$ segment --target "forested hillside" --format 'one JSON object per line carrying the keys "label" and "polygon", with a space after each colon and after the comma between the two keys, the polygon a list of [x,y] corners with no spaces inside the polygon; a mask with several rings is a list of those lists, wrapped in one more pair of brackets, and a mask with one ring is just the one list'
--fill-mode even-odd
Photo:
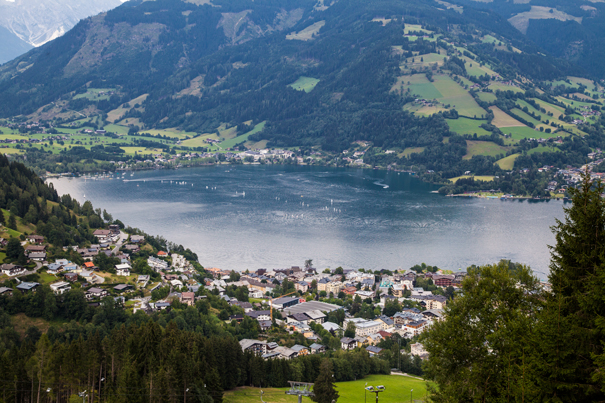
{"label": "forested hillside", "polygon": [[[547,184],[559,191],[564,183],[552,179],[556,168],[580,167],[591,153],[605,149],[601,113],[605,98],[601,72],[588,68],[581,58],[565,57],[525,34],[497,2],[489,6],[468,2],[462,5],[430,0],[415,2],[394,0],[338,2],[292,1],[276,3],[267,0],[226,2],[199,5],[178,0],[162,0],[151,2],[131,1],[107,13],[84,20],[64,36],[0,67],[0,110],[4,119],[1,138],[16,156],[41,170],[71,172],[115,169],[119,164],[139,161],[142,154],[174,155],[198,150],[207,163],[232,160],[231,152],[269,148],[288,148],[304,163],[370,166],[417,171],[427,180],[447,184],[443,191],[447,193],[486,187],[519,194],[550,197]],[[480,186],[470,175],[491,183]],[[547,175],[537,169],[545,166],[552,168]]]}

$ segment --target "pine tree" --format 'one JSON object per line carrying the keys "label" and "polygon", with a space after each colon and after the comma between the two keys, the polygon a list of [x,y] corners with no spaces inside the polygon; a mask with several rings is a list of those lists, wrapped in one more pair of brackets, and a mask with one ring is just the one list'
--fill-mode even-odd
{"label": "pine tree", "polygon": [[605,304],[603,300],[605,292],[605,201],[601,198],[604,188],[602,184],[592,182],[589,174],[585,173],[578,189],[569,189],[574,204],[565,210],[565,219],[557,222],[553,229],[556,236],[556,245],[552,248],[549,281],[553,291],[546,294],[546,307],[541,313],[536,331],[534,363],[538,400],[574,401],[604,401],[605,395],[602,390],[603,377],[601,373],[605,366],[595,363],[595,357],[603,358]]}
{"label": "pine tree", "polygon": [[332,401],[337,401],[339,395],[334,385],[335,381],[333,376],[332,363],[329,359],[325,359],[321,362],[319,374],[314,384],[313,389],[314,396],[312,398],[313,401],[317,403],[332,403]]}

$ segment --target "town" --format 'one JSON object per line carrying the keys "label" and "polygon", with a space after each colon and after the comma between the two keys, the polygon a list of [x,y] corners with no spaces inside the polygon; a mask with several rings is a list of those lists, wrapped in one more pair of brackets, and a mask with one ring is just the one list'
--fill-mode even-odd
{"label": "town", "polygon": [[[181,309],[198,304],[210,296],[219,298],[228,306],[217,315],[226,325],[252,319],[258,338],[240,340],[241,350],[254,352],[266,359],[291,359],[301,355],[322,353],[329,349],[351,350],[357,348],[365,349],[371,356],[380,355],[383,350],[381,342],[396,338],[400,344],[404,340],[404,353],[426,358],[426,353],[420,343],[415,342],[420,334],[442,318],[448,299],[453,298],[466,272],[445,273],[435,267],[422,265],[406,271],[371,271],[340,268],[316,270],[309,259],[303,267],[295,266],[283,269],[260,269],[243,273],[215,268],[203,268],[195,261],[190,261],[182,254],[156,249],[150,236],[124,232],[118,225],[112,224],[107,228],[93,231],[96,243],[82,247],[74,245],[62,248],[62,253],[77,257],[72,260],[52,257],[58,253],[41,235],[29,234],[19,243],[27,259],[27,264],[7,263],[1,265],[0,298],[14,298],[16,294],[28,296],[47,286],[59,298],[74,289],[81,290],[88,305],[95,308],[110,299],[119,307],[134,314],[140,311],[148,315],[167,313],[175,306]],[[328,333],[339,343],[322,344],[322,335]],[[271,341],[274,334],[283,334],[277,338],[288,341],[282,344]]]}

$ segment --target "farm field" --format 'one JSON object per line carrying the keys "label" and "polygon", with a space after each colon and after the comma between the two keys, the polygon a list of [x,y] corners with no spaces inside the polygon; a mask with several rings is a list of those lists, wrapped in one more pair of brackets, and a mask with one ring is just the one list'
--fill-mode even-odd
{"label": "farm field", "polygon": [[[365,385],[372,386],[376,386],[381,385],[385,386],[385,391],[380,394],[380,403],[398,403],[405,401],[411,397],[416,401],[424,401],[426,397],[426,381],[419,378],[396,375],[371,375],[362,379],[348,382],[337,382],[336,387],[340,396],[338,401],[342,403],[358,402],[362,402],[366,400],[366,393],[364,389]],[[260,402],[260,388],[245,387],[241,387],[231,391],[225,392],[223,399],[224,403],[256,403]],[[296,403],[298,397],[284,394],[288,388],[263,388],[263,401],[270,403]],[[367,393],[367,401],[371,402],[375,399],[373,394]],[[310,399],[303,397],[303,403],[311,403]],[[413,394],[409,394],[413,388]]]}
{"label": "farm field", "polygon": [[404,35],[406,35],[410,33],[411,32],[416,32],[431,33],[434,31],[428,31],[430,30],[423,29],[421,25],[409,24],[405,24],[404,31]]}
{"label": "farm field", "polygon": [[494,157],[500,154],[505,154],[510,148],[502,146],[490,141],[482,141],[466,140],[467,146],[467,153],[462,159],[471,159],[473,156],[478,155],[492,156]]}
{"label": "farm field", "polygon": [[154,136],[160,135],[170,137],[174,137],[180,139],[184,139],[187,137],[192,137],[197,134],[193,132],[184,132],[179,130],[175,128],[170,128],[168,129],[160,129],[144,130],[140,132],[144,133],[148,133]]}
{"label": "farm field", "polygon": [[515,140],[519,140],[529,138],[545,138],[558,137],[560,134],[541,132],[530,128],[526,126],[521,126],[519,127],[509,127],[501,128],[502,132],[511,136],[511,138]]}
{"label": "farm field", "polygon": [[441,66],[444,64],[443,59],[447,56],[436,53],[423,54],[425,55],[411,57],[406,59],[405,63],[400,66],[401,70],[418,69],[424,67],[428,67],[434,64]]}
{"label": "farm field", "polygon": [[478,136],[485,135],[489,136],[492,133],[478,126],[488,121],[482,120],[477,120],[466,118],[461,118],[455,119],[446,119],[447,123],[451,130],[459,134],[468,134],[472,135],[476,133]]}
{"label": "farm field", "polygon": [[536,127],[543,126],[548,127],[548,125],[545,125],[540,121],[534,118],[520,109],[516,108],[514,108],[513,110],[512,108],[512,113],[529,122],[533,123]]}
{"label": "farm field", "polygon": [[538,146],[540,147],[533,148],[528,151],[527,152],[528,155],[537,154],[535,153],[552,152],[561,152],[561,150],[559,148],[555,147],[546,147]]}
{"label": "farm field", "polygon": [[[109,112],[107,119],[109,122],[116,123],[125,113],[129,111],[137,104],[141,104],[145,101],[149,94],[144,94],[128,102],[129,106],[130,107],[124,108],[121,106]],[[143,108],[138,108],[139,110],[143,110]]]}
{"label": "farm field", "polygon": [[76,95],[72,98],[75,99],[85,98],[91,100],[97,101],[102,100],[108,100],[110,97],[109,92],[114,92],[116,88],[88,88],[86,93]]}
{"label": "farm field", "polygon": [[1,148],[0,149],[0,153],[5,154],[20,154],[24,153],[24,150],[22,149],[18,149],[9,147],[3,148],[5,147]]}
{"label": "farm field", "polygon": [[126,154],[130,155],[134,155],[136,153],[140,155],[141,154],[151,154],[160,153],[164,152],[160,149],[154,149],[142,147],[119,147],[124,150]]}
{"label": "farm field", "polygon": [[219,144],[221,148],[225,149],[230,148],[234,146],[239,143],[247,141],[249,136],[258,132],[262,131],[267,121],[263,121],[255,126],[253,129],[246,133],[228,140],[223,141]]}
{"label": "farm field", "polygon": [[203,140],[209,139],[218,140],[218,136],[216,134],[212,133],[205,133],[198,137],[182,141],[181,144],[182,146],[191,147],[208,147],[211,145]]}
{"label": "farm field", "polygon": [[128,132],[129,128],[127,127],[114,124],[109,124],[111,125],[107,125],[103,128],[108,132],[111,132],[120,135],[124,135],[128,134]]}
{"label": "farm field", "polygon": [[503,158],[495,162],[501,169],[506,170],[512,170],[514,166],[514,163],[516,159],[520,154],[516,153],[518,154],[513,154]]}
{"label": "farm field", "polygon": [[481,66],[480,63],[466,56],[462,56],[462,58],[465,62],[465,68],[468,74],[474,76],[481,76],[487,74],[491,76],[497,74],[493,70],[486,65]]}
{"label": "farm field", "polygon": [[420,116],[430,116],[435,114],[441,111],[447,111],[448,109],[438,105],[429,106],[425,106],[421,104],[413,103],[409,103],[404,106],[404,110],[406,110]]}
{"label": "farm field", "polygon": [[504,91],[523,92],[523,91],[520,87],[510,85],[506,85],[502,83],[493,83],[488,86],[493,92],[500,90],[500,91]]}
{"label": "farm field", "polygon": [[291,87],[296,90],[301,91],[303,91],[307,93],[311,92],[319,82],[320,80],[315,78],[309,77],[301,76],[293,83],[289,85]]}
{"label": "farm field", "polygon": [[481,116],[485,114],[485,110],[481,108],[467,91],[449,77],[445,75],[437,75],[433,76],[434,82],[429,82],[425,75],[421,74],[411,75],[412,76],[401,77],[398,83],[402,83],[404,87],[409,88],[411,93],[416,95],[424,99],[436,99],[443,104],[448,104],[455,108],[461,116]]}
{"label": "farm field", "polygon": [[490,103],[496,101],[497,98],[495,94],[491,93],[483,92],[478,93],[478,95],[482,101]]}
{"label": "farm field", "polygon": [[492,106],[488,108],[494,113],[494,119],[492,120],[492,124],[499,128],[518,127],[526,127],[526,126],[503,111],[496,106]]}

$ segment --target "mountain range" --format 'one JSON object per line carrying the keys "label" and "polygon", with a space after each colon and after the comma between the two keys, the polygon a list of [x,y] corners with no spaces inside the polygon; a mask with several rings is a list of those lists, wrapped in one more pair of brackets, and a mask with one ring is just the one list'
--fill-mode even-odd
{"label": "mountain range", "polygon": [[[516,167],[581,164],[595,147],[605,147],[599,112],[605,101],[601,81],[605,73],[599,30],[603,6],[599,2],[583,7],[565,0],[547,6],[535,0],[526,3],[425,0],[416,1],[268,0],[163,0],[151,1],[131,0],[112,10],[81,21],[66,34],[31,51],[0,67],[0,113],[14,122],[41,122],[54,128],[105,129],[114,133],[183,133],[175,148],[207,146],[208,150],[254,149],[266,147],[295,147],[336,153],[359,148],[365,164],[421,168],[437,174],[439,180],[456,177],[467,171],[498,178],[500,173]],[[570,36],[559,24],[573,25],[575,34]],[[538,33],[561,30],[550,39]]]}
{"label": "mountain range", "polygon": [[0,63],[4,63],[24,53],[33,47],[40,46],[62,35],[69,30],[80,20],[92,16],[119,6],[124,1],[118,0],[89,0],[85,1],[73,0],[0,0],[0,27],[5,28],[0,30]]}

